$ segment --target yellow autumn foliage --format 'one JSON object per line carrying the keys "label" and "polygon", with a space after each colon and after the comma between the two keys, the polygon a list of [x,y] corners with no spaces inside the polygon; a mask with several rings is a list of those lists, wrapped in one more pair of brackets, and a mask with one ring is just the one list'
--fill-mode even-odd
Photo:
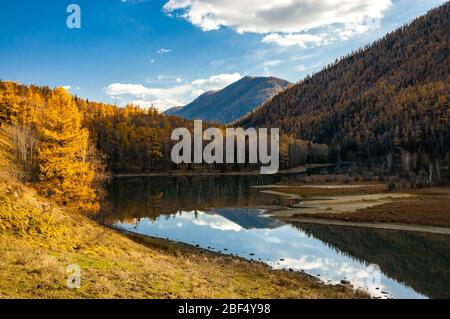
{"label": "yellow autumn foliage", "polygon": [[17,84],[13,82],[0,82],[0,126],[4,122],[8,122],[13,124],[17,124],[17,117],[19,113],[20,101],[19,97],[16,91],[17,87]]}
{"label": "yellow autumn foliage", "polygon": [[95,192],[92,187],[95,172],[91,169],[91,165],[87,160],[88,141],[89,135],[87,130],[81,126],[82,116],[77,108],[71,95],[62,88],[56,88],[43,110],[36,128],[39,139],[37,150],[37,155],[39,166],[39,179],[38,188],[42,194],[60,204],[82,211],[94,212],[98,210]]}

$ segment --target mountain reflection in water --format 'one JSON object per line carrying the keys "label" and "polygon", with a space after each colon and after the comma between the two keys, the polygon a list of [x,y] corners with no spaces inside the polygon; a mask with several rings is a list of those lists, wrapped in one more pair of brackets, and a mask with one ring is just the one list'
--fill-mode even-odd
{"label": "mountain reflection in water", "polygon": [[338,283],[343,279],[351,281],[355,286],[368,289],[374,296],[400,298],[450,298],[450,236],[397,231],[300,224],[292,225],[264,215],[261,210],[246,208],[210,208],[215,207],[245,207],[284,204],[279,197],[263,194],[250,186],[274,183],[271,179],[263,180],[256,177],[229,176],[212,178],[160,178],[116,179],[109,192],[113,210],[106,220],[120,229],[156,237],[165,238],[196,245],[203,248],[264,262],[275,268],[302,270],[327,282]]}

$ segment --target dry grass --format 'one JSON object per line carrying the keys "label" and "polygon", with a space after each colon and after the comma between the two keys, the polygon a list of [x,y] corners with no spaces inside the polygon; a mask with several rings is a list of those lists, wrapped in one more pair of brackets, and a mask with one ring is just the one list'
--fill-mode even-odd
{"label": "dry grass", "polygon": [[[333,181],[341,181],[343,177],[335,176],[324,176],[315,178],[315,185],[301,184],[279,185],[271,190],[300,196],[304,201],[304,205],[311,208],[287,211],[286,214],[297,217],[315,218],[341,220],[356,222],[379,222],[429,226],[450,227],[450,187],[440,187],[417,189],[403,189],[399,192],[388,193],[388,184],[376,182],[363,183],[357,182],[351,182],[344,184],[337,184]],[[324,183],[329,178],[333,182],[329,184]],[[385,198],[376,199],[378,195]],[[361,199],[354,201],[359,195]],[[369,200],[371,196],[377,200]]]}
{"label": "dry grass", "polygon": [[434,188],[415,190],[413,192],[417,197],[399,199],[383,204],[361,209],[353,213],[333,214],[318,214],[313,216],[319,218],[326,218],[362,222],[380,222],[417,225],[450,227],[450,187],[442,187],[438,188]]}

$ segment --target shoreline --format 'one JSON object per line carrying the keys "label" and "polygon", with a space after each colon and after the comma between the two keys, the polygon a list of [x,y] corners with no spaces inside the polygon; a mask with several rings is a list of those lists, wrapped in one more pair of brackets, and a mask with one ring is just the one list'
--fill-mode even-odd
{"label": "shoreline", "polygon": [[[145,177],[180,177],[203,176],[256,176],[261,175],[260,170],[247,171],[237,172],[229,171],[231,172],[209,171],[172,171],[164,172],[142,173],[122,173],[112,174],[112,178],[122,178]],[[336,164],[310,164],[312,165],[302,166],[286,170],[281,170],[272,176],[280,175],[297,174],[304,173],[311,169],[322,168],[330,167]]]}
{"label": "shoreline", "polygon": [[373,298],[370,294],[364,290],[358,289],[351,284],[344,284],[340,283],[334,284],[325,282],[320,278],[302,271],[283,269],[276,269],[261,261],[255,260],[251,260],[235,255],[217,251],[210,250],[187,243],[170,239],[163,238],[135,233],[128,231],[115,228],[111,226],[106,226],[111,230],[137,243],[149,248],[153,248],[157,247],[164,250],[170,254],[199,254],[208,257],[223,259],[231,259],[233,264],[236,262],[250,266],[266,269],[266,271],[275,275],[279,274],[289,276],[299,276],[301,281],[323,291],[339,291],[342,293],[353,295],[355,298],[362,299]]}
{"label": "shoreline", "polygon": [[[268,209],[264,214],[289,222],[299,222],[352,227],[377,228],[407,231],[415,231],[450,235],[450,206],[448,202],[450,198],[450,187],[438,187],[426,189],[404,190],[400,192],[372,192],[370,188],[375,185],[342,185],[342,189],[339,185],[301,185],[293,186],[273,185],[274,187],[259,187],[261,193],[267,193],[285,197],[296,202],[292,206],[281,209]],[[363,187],[365,191],[358,194],[347,193],[351,190],[360,191]],[[344,189],[345,193],[331,194],[336,191],[341,193]]]}

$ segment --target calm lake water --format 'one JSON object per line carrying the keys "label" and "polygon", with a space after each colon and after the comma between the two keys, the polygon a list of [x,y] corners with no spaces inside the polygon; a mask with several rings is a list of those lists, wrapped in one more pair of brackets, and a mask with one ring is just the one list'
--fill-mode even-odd
{"label": "calm lake water", "polygon": [[264,262],[273,267],[303,271],[319,278],[325,282],[338,283],[342,280],[348,280],[356,287],[367,289],[374,296],[386,298],[437,298],[450,297],[450,236],[398,231],[301,224],[288,224],[274,218],[265,216],[262,210],[249,207],[286,204],[286,200],[277,196],[262,193],[251,187],[270,184],[281,181],[295,181],[300,176],[290,175],[286,176],[249,176],[116,178],[110,185],[109,193],[112,206],[112,214],[107,217],[107,222],[121,229],[145,235],[169,239],[199,246],[206,249]]}

